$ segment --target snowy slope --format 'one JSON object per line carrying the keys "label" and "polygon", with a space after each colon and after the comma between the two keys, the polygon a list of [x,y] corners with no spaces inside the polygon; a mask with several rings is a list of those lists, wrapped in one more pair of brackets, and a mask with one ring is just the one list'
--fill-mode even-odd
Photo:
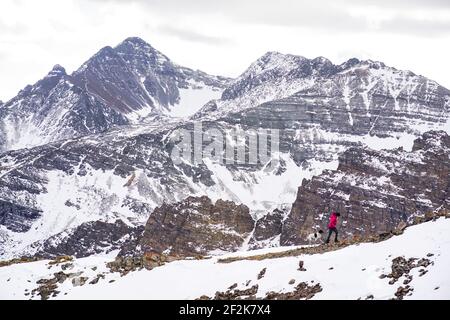
{"label": "snowy slope", "polygon": [[211,100],[220,98],[222,90],[216,87],[206,85],[202,83],[190,83],[190,88],[183,88],[179,89],[179,96],[180,94],[179,102],[170,107],[170,111],[166,112],[169,115],[173,117],[178,117],[187,118],[193,115],[202,107]]}
{"label": "snowy slope", "polygon": [[[89,284],[74,288],[70,280],[58,286],[59,299],[194,299],[203,295],[214,296],[216,291],[224,291],[236,282],[240,290],[258,284],[257,297],[264,297],[268,291],[289,292],[300,282],[319,283],[323,290],[315,295],[312,299],[363,299],[372,295],[374,299],[393,299],[398,287],[403,286],[404,275],[393,285],[388,284],[389,278],[380,279],[380,275],[390,273],[392,260],[399,256],[410,258],[428,258],[432,264],[425,268],[428,272],[419,277],[419,268],[412,269],[410,274],[414,277],[409,284],[414,290],[403,299],[450,299],[450,277],[447,270],[450,265],[450,219],[441,218],[434,222],[425,223],[408,228],[403,234],[378,243],[365,243],[326,253],[255,261],[246,260],[223,264],[217,262],[221,257],[215,257],[204,260],[190,260],[176,261],[150,271],[144,270],[133,272],[123,277],[118,274],[107,273],[105,279],[93,285]],[[40,279],[50,277],[59,270],[58,266],[47,269],[47,260],[33,263],[19,264],[0,268],[0,299],[25,299],[24,290],[36,288],[35,282]],[[97,273],[106,272],[104,264],[110,257],[91,257],[76,260],[70,272],[81,272],[91,280]],[[261,249],[250,253],[229,254],[225,257],[244,256],[286,250],[291,248]],[[267,268],[265,276],[257,281],[257,275],[263,268]],[[297,271],[300,260],[304,261],[305,271]],[[296,284],[288,284],[292,278]],[[97,267],[96,271],[91,269]]]}

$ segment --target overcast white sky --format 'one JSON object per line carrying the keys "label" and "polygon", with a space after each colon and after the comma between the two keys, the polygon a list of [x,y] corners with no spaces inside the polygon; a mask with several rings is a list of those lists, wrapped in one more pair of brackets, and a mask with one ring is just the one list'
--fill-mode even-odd
{"label": "overcast white sky", "polygon": [[21,88],[40,79],[57,63],[65,67],[68,72],[72,72],[103,46],[109,45],[114,46],[129,36],[139,36],[164,53],[176,63],[208,72],[232,77],[241,74],[249,64],[268,51],[297,54],[310,58],[324,56],[336,63],[340,63],[352,57],[377,60],[401,69],[408,69],[433,79],[450,89],[450,0],[350,0],[346,1],[330,0],[301,1],[295,0],[148,0],[121,1],[115,0],[0,0],[0,99],[5,101],[13,97]]}

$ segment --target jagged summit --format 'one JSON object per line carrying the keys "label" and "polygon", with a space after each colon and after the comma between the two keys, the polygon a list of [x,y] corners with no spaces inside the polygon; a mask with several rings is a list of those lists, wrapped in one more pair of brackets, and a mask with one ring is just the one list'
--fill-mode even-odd
{"label": "jagged summit", "polygon": [[269,51],[252,63],[247,70],[229,84],[227,88],[223,91],[221,99],[207,104],[194,115],[194,119],[206,118],[210,120],[217,119],[233,113],[252,108],[267,102],[282,99],[286,99],[294,95],[316,99],[323,98],[341,100],[333,104],[335,108],[345,107],[348,111],[348,122],[354,125],[353,111],[362,108],[370,114],[370,109],[375,105],[389,105],[396,112],[400,111],[411,112],[411,106],[425,103],[414,98],[405,100],[405,97],[413,97],[424,96],[428,102],[439,100],[438,104],[445,103],[445,99],[437,98],[450,94],[448,90],[434,81],[407,70],[398,70],[379,61],[363,60],[352,58],[340,64],[335,64],[328,59],[321,56],[311,59],[300,56],[273,51]]}
{"label": "jagged summit", "polygon": [[335,64],[327,58],[322,56],[310,59],[299,55],[281,53],[277,51],[268,51],[251,64],[248,69],[234,81],[239,82],[242,78],[259,76],[265,73],[276,73],[276,76],[283,76],[304,77],[316,73],[320,75],[329,75],[350,69],[356,67],[370,68],[376,70],[385,69],[395,71],[399,71],[405,74],[416,75],[408,70],[397,70],[396,68],[388,66],[382,62],[369,59],[365,60],[361,60],[357,58],[351,58],[340,64]]}
{"label": "jagged summit", "polygon": [[65,68],[58,64],[56,64],[48,74],[48,76],[65,75],[66,75],[66,71]]}
{"label": "jagged summit", "polygon": [[[306,57],[290,54],[285,54],[275,51],[269,51],[252,63],[247,70],[231,83],[229,87],[223,92],[222,99],[227,100],[234,99],[245,94],[255,88],[260,87],[266,84],[272,88],[278,90],[284,90],[278,86],[273,82],[286,81],[292,81],[314,77],[330,76],[338,71],[338,67],[329,60],[323,57],[319,57],[312,59],[304,58]],[[268,91],[265,88],[260,90]]]}
{"label": "jagged summit", "polygon": [[114,48],[115,52],[123,59],[139,72],[142,75],[146,73],[151,69],[154,72],[161,72],[175,68],[175,66],[168,57],[140,38],[134,37],[126,39]]}
{"label": "jagged summit", "polygon": [[[61,79],[67,76],[66,72],[64,68],[57,63],[47,74],[47,75],[32,85],[29,84],[19,91],[18,95],[10,100],[4,103],[5,106],[10,106],[16,103],[21,99],[25,99],[22,107],[27,108],[32,104],[29,100],[30,96],[34,96],[47,97],[51,90],[59,83]],[[0,126],[2,120],[0,114]],[[0,144],[0,150],[2,150],[2,146]]]}
{"label": "jagged summit", "polygon": [[253,76],[263,72],[274,71],[280,73],[287,72],[296,67],[300,63],[308,59],[303,57],[289,54],[285,54],[275,51],[269,51],[262,56],[253,63],[250,66],[240,77]]}
{"label": "jagged summit", "polygon": [[[122,125],[132,123],[141,123],[155,115],[166,116],[177,108],[175,115],[191,115],[210,100],[218,98],[230,79],[216,76],[174,64],[168,57],[140,38],[129,37],[116,46],[105,46],[88,59],[71,75],[67,75],[63,67],[57,65],[44,77],[33,85],[28,85],[2,107],[4,111],[0,116],[0,151],[32,146],[57,140],[76,137],[87,134],[105,131],[115,125]],[[28,139],[29,131],[33,131],[33,139]],[[3,128],[15,128],[14,130]]]}
{"label": "jagged summit", "polygon": [[[385,68],[393,70],[397,70],[396,68],[387,66],[384,62],[367,59],[368,60],[362,60],[355,58],[351,58],[341,64],[334,64],[332,61],[325,57],[321,56],[311,59],[298,55],[281,53],[277,51],[268,51],[250,65],[248,69],[240,76],[236,80],[247,77],[254,77],[266,72],[276,72],[277,76],[290,75],[297,76],[308,76],[312,73],[316,72],[322,75],[328,75],[352,68],[357,66],[366,67],[374,69],[381,69]],[[404,71],[402,72],[410,73],[410,71]]]}
{"label": "jagged summit", "polygon": [[340,66],[344,69],[350,68],[355,66],[361,62],[359,59],[355,58],[350,58],[350,59],[341,64]]}
{"label": "jagged summit", "polygon": [[137,45],[146,46],[150,46],[150,44],[146,42],[146,41],[139,37],[135,36],[133,37],[127,37],[127,38],[123,40],[121,44],[130,43]]}

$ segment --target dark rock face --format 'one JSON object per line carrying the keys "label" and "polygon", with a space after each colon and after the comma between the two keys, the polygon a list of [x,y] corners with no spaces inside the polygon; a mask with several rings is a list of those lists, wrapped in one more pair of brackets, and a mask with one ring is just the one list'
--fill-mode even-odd
{"label": "dark rock face", "polygon": [[265,243],[257,243],[266,240],[272,240],[281,234],[284,216],[284,212],[276,208],[274,211],[266,215],[261,218],[256,222],[254,231],[249,243],[249,247],[253,249],[264,247]]}
{"label": "dark rock face", "polygon": [[255,226],[254,239],[258,241],[261,240],[265,240],[277,235],[281,232],[283,216],[285,214],[280,210],[276,209],[272,212],[257,221]]}
{"label": "dark rock face", "polygon": [[125,114],[142,108],[147,105],[154,107],[154,103],[151,97],[147,93],[134,74],[132,70],[128,68],[126,63],[114,49],[110,47],[105,47],[90,59],[78,70],[73,75],[74,82],[80,87],[85,87],[87,91],[98,97],[117,112]]}
{"label": "dark rock face", "polygon": [[375,234],[394,230],[401,222],[410,222],[417,216],[421,216],[436,210],[448,210],[450,206],[450,137],[443,131],[425,133],[422,138],[416,140],[412,152],[406,152],[401,149],[376,151],[365,149],[350,148],[340,156],[338,171],[327,171],[322,174],[304,182],[298,191],[297,198],[283,227],[281,238],[281,245],[304,244],[308,233],[315,227],[326,228],[330,211],[335,210],[341,213],[339,228],[342,236]]}
{"label": "dark rock face", "polygon": [[160,105],[166,108],[180,101],[179,89],[186,89],[191,87],[190,81],[195,81],[216,88],[224,89],[230,79],[223,77],[209,75],[201,71],[197,71],[176,65],[166,56],[141,39],[135,37],[128,38],[117,46],[114,50],[133,72],[141,78],[145,89],[150,97]]}
{"label": "dark rock face", "polygon": [[243,205],[237,205],[230,201],[217,200],[215,204],[207,197],[189,197],[183,201],[172,205],[163,205],[155,209],[147,222],[141,243],[141,249],[145,252],[154,252],[161,253],[167,251],[174,255],[194,256],[205,254],[214,250],[235,251],[242,245],[246,237],[253,230],[254,222],[247,207]]}
{"label": "dark rock face", "polygon": [[52,258],[63,255],[67,255],[74,256],[78,258],[86,257],[93,254],[103,253],[118,249],[136,242],[142,235],[144,227],[131,227],[120,220],[118,220],[113,223],[109,223],[100,221],[88,222],[80,225],[73,230],[67,230],[67,231],[49,238],[42,243],[33,244],[39,248],[35,256],[47,258]]}
{"label": "dark rock face", "polygon": [[0,225],[4,226],[9,230],[16,232],[25,232],[29,230],[33,221],[40,217],[42,213],[42,211],[36,209],[14,204],[6,201],[0,200]]}

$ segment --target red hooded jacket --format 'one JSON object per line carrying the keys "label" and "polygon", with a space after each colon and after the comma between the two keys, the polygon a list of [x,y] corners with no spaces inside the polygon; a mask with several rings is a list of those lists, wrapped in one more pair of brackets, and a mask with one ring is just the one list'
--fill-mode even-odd
{"label": "red hooded jacket", "polygon": [[331,215],[330,220],[328,226],[328,228],[336,228],[337,222],[337,218],[338,218],[335,212],[334,211]]}

